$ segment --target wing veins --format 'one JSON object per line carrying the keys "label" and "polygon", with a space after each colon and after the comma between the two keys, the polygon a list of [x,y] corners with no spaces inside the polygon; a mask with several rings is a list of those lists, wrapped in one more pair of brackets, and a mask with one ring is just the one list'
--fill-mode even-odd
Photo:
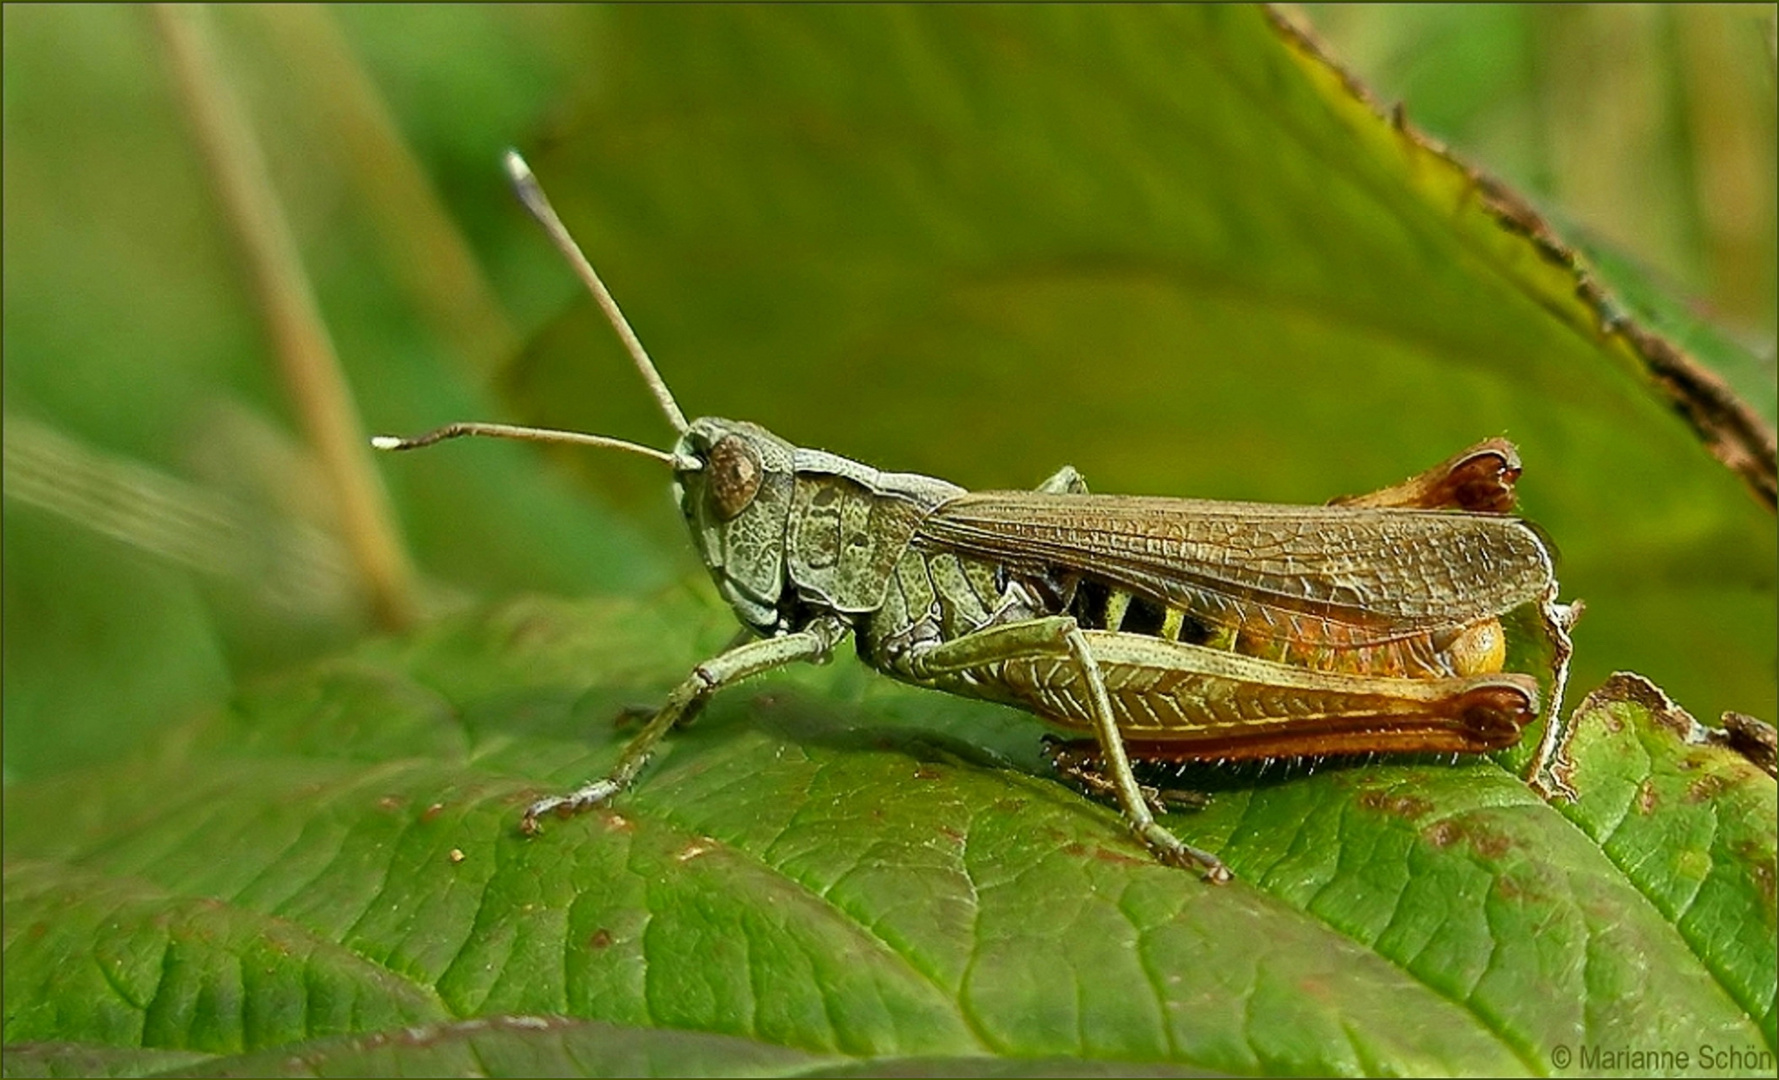
{"label": "wing veins", "polygon": [[1052,565],[1107,579],[1165,602],[1204,606],[1210,599],[1284,612],[1365,627],[1392,627],[1404,631],[1462,624],[1502,613],[1538,597],[1550,575],[1548,556],[1530,527],[1512,517],[1456,512],[1289,506],[1142,497],[987,492],[960,496],[940,506],[920,527],[918,538],[1035,570]]}

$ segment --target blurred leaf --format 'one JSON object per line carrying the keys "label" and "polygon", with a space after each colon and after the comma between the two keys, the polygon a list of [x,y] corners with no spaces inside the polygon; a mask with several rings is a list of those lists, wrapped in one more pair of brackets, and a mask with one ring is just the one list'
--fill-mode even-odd
{"label": "blurred leaf", "polygon": [[1764,360],[1729,337],[1719,328],[1677,303],[1672,290],[1661,288],[1649,271],[1625,256],[1596,243],[1581,244],[1589,262],[1610,285],[1614,299],[1623,304],[1626,315],[1658,331],[1719,374],[1752,409],[1770,425],[1779,423],[1779,384],[1775,383],[1773,357],[1770,353]]}
{"label": "blurred leaf", "polygon": [[[518,837],[515,820],[526,801],[606,767],[626,734],[609,723],[623,702],[653,700],[726,636],[726,616],[708,600],[680,594],[649,605],[525,600],[397,642],[383,641],[258,690],[137,758],[8,789],[6,804],[5,1042],[207,1051],[218,1071],[449,1071],[474,1052],[493,1075],[532,1075],[546,1062],[585,1073],[714,1069],[723,1044],[504,1018],[546,1015],[734,1037],[763,1073],[827,1060],[995,1055],[1108,1062],[1164,1062],[1220,1072],[1543,1072],[1556,1045],[1772,1046],[1772,781],[1763,775],[1703,799],[1659,798],[1646,811],[1668,864],[1710,879],[1715,916],[1646,900],[1665,876],[1620,861],[1624,835],[1600,848],[1496,765],[1396,763],[1247,785],[1172,823],[1228,860],[1238,881],[1219,888],[1153,862],[1108,809],[1025,772],[1042,725],[1020,713],[894,685],[845,659],[719,697],[697,725],[674,738],[647,781],[615,807]],[[1623,784],[1592,776],[1593,760],[1675,760],[1657,730],[1595,716],[1581,717],[1578,817]],[[1685,823],[1709,810],[1723,838]],[[1688,760],[1721,761],[1730,753],[1693,747]]]}
{"label": "blurred leaf", "polygon": [[[232,506],[267,534],[326,533],[336,526],[308,452],[292,434],[248,295],[143,11],[126,7],[5,9],[5,391],[8,409],[8,500],[5,518],[5,761],[11,779],[125,752],[139,736],[226,696],[233,679],[343,647],[364,628],[352,582],[319,581],[306,593],[271,588],[276,567],[242,586],[238,557],[193,560],[168,551],[151,533],[200,534],[213,523],[193,509]],[[338,101],[315,102],[311,84],[276,77],[294,68],[338,87],[337,56],[291,55],[307,38],[294,38],[270,55],[251,13],[218,12],[231,71],[242,75],[324,305],[362,406],[383,425],[420,428],[444,416],[493,413],[485,393],[439,374],[452,350],[432,343],[390,263],[415,257],[378,248],[378,234],[346,196],[340,150]],[[660,587],[665,565],[622,520],[598,508],[517,447],[493,446],[478,454],[420,457],[386,474],[429,582],[429,606],[446,607],[470,594],[528,587],[574,592]],[[501,101],[478,100],[500,119],[501,136],[460,128],[452,156],[476,156],[478,221],[532,239],[501,185],[496,153],[544,109],[561,74],[533,52]],[[36,487],[67,496],[51,516],[14,486],[14,418],[116,474],[184,495],[176,514],[139,485],[94,487],[90,469],[43,472]],[[561,41],[543,32],[559,16],[507,16],[503,35],[489,32],[490,13],[465,9],[426,17],[431,47],[481,57],[480,78],[489,77],[496,39]],[[75,514],[83,498],[107,500],[105,514]],[[132,532],[104,527],[117,517],[154,526]],[[434,100],[472,91],[460,82]]]}
{"label": "blurred leaf", "polygon": [[1403,102],[1415,122],[1515,186],[1558,210],[1571,240],[1580,232],[1657,272],[1674,296],[1684,296],[1755,343],[1772,383],[1776,274],[1774,154],[1776,141],[1772,11],[1752,5],[1419,5],[1309,4],[1309,15],[1339,58],[1386,102]]}
{"label": "blurred leaf", "polygon": [[[187,717],[229,692],[228,675],[197,591],[180,573],[146,559],[118,560],[105,541],[74,525],[8,507],[4,578],[5,637],[5,766],[7,782],[41,771],[112,758],[126,751],[168,718]],[[71,556],[88,556],[88,574],[60,581],[53,571]],[[92,669],[94,655],[110,657],[110,666],[98,674]],[[108,610],[126,613],[111,619],[93,614]],[[120,701],[119,686],[130,688],[128,703]]]}

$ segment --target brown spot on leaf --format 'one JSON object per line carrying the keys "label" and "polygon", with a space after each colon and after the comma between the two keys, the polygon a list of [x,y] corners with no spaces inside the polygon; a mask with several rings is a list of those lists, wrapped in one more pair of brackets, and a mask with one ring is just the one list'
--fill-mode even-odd
{"label": "brown spot on leaf", "polygon": [[1689,784],[1686,793],[1686,801],[1694,804],[1713,800],[1729,786],[1728,780],[1719,773],[1708,773],[1698,777]]}
{"label": "brown spot on leaf", "polygon": [[588,947],[595,950],[602,950],[608,948],[612,943],[613,939],[612,935],[608,929],[602,927],[595,930],[588,938],[587,943]]}
{"label": "brown spot on leaf", "polygon": [[1501,858],[1514,846],[1511,839],[1505,835],[1494,831],[1473,830],[1470,837],[1473,850],[1486,858],[1493,860]]}
{"label": "brown spot on leaf", "polygon": [[1461,842],[1467,843],[1473,852],[1485,859],[1497,860],[1514,847],[1511,838],[1499,832],[1480,825],[1476,820],[1447,819],[1435,823],[1422,832],[1422,837],[1434,847],[1444,849]]}
{"label": "brown spot on leaf", "polygon": [[1659,797],[1652,780],[1646,778],[1639,786],[1636,801],[1636,807],[1639,814],[1648,815],[1655,811],[1659,802]]}
{"label": "brown spot on leaf", "polygon": [[424,823],[428,823],[436,819],[444,809],[444,803],[436,802],[427,807],[423,812],[420,819]]}
{"label": "brown spot on leaf", "polygon": [[1367,790],[1359,796],[1357,802],[1361,808],[1408,819],[1414,819],[1422,816],[1434,809],[1434,804],[1426,798],[1411,794],[1400,793],[1394,794],[1380,790]]}
{"label": "brown spot on leaf", "polygon": [[1617,672],[1599,687],[1588,694],[1577,709],[1577,713],[1599,713],[1601,722],[1614,731],[1622,730],[1624,721],[1609,707],[1616,704],[1630,704],[1648,712],[1656,722],[1685,741],[1692,741],[1699,727],[1696,721],[1652,682],[1643,676],[1628,672]]}
{"label": "brown spot on leaf", "polygon": [[1734,851],[1747,868],[1749,880],[1754,883],[1762,898],[1762,910],[1772,912],[1775,904],[1776,877],[1779,873],[1773,849],[1765,849],[1755,841],[1744,840],[1735,845]]}
{"label": "brown spot on leaf", "polygon": [[702,837],[689,843],[677,854],[676,859],[681,863],[686,863],[698,858],[716,849],[718,842],[711,837]]}

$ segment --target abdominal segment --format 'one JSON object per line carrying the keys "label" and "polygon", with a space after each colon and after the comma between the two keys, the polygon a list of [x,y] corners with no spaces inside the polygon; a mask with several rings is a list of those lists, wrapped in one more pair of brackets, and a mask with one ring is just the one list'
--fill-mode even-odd
{"label": "abdominal segment", "polygon": [[1203,648],[1225,651],[1317,671],[1423,680],[1500,672],[1505,660],[1505,637],[1499,618],[1486,617],[1465,625],[1434,630],[1407,628],[1392,635],[1376,626],[1293,612],[1266,619],[1244,617],[1235,605],[1171,606],[1089,577],[1077,582],[1066,602],[1067,612],[1085,629],[1148,636]]}

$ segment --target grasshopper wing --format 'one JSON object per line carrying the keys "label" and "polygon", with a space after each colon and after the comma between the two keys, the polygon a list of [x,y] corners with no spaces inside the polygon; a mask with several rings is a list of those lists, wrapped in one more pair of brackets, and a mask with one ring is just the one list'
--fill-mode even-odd
{"label": "grasshopper wing", "polygon": [[1075,573],[1171,605],[1286,638],[1322,629],[1356,646],[1464,626],[1542,598],[1554,575],[1550,555],[1532,526],[1512,517],[1448,511],[1299,506],[1108,495],[985,492],[961,495],[940,505],[920,526],[915,542],[1002,561],[1011,568],[1036,574]]}

